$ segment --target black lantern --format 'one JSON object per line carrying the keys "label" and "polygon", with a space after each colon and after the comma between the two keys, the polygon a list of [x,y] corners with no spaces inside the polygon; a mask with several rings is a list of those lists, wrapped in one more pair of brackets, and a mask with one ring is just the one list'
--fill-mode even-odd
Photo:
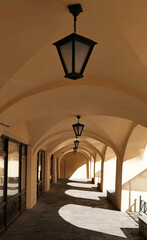
{"label": "black lantern", "polygon": [[78,148],[79,142],[77,139],[76,141],[74,141],[75,148]]}
{"label": "black lantern", "polygon": [[58,41],[54,43],[56,47],[62,64],[65,72],[65,77],[74,80],[78,79],[83,77],[83,73],[90,56],[94,46],[97,43],[90,39],[84,37],[80,35],[76,34],[76,24],[77,16],[83,11],[81,5],[79,4],[72,4],[74,5],[69,5],[68,8],[70,12],[74,17],[74,33],[73,33]]}
{"label": "black lantern", "polygon": [[80,123],[79,124],[79,119],[82,118],[78,115],[77,117],[78,121],[78,123],[72,125],[73,129],[75,133],[75,135],[76,137],[81,136],[83,130],[85,125],[84,125]]}

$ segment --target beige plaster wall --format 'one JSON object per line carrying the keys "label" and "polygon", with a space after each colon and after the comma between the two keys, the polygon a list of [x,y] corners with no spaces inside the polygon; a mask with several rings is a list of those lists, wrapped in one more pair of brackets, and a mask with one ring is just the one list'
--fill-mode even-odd
{"label": "beige plaster wall", "polygon": [[61,160],[60,167],[61,165],[61,169],[60,176],[62,178],[87,178],[87,167],[88,161],[86,157],[82,154],[77,152],[75,156],[71,151],[70,153],[66,154]]}
{"label": "beige plaster wall", "polygon": [[121,210],[124,211],[128,210],[131,211],[139,211],[139,196],[141,195],[143,200],[147,201],[147,184],[146,186],[147,178],[147,129],[143,127],[138,125],[134,130],[128,142],[123,162],[122,181],[122,191]]}
{"label": "beige plaster wall", "polygon": [[104,165],[103,180],[103,190],[104,192],[108,190],[116,191],[115,190],[116,173],[116,156],[113,150],[109,147],[107,147],[104,161]]}
{"label": "beige plaster wall", "polygon": [[17,140],[24,143],[29,144],[29,134],[28,129],[25,123],[22,123],[13,127],[8,128],[3,134],[15,139],[16,140]]}

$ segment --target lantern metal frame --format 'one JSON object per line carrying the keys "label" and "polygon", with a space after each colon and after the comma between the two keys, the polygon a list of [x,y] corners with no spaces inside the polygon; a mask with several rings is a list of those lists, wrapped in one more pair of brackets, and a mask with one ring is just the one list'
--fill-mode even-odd
{"label": "lantern metal frame", "polygon": [[[79,115],[77,115],[78,123],[72,125],[74,131],[75,133],[76,138],[77,137],[81,136],[82,133],[85,126],[86,125],[84,125],[78,122],[80,121],[78,120],[82,117]],[[79,133],[79,129],[81,126],[81,130]],[[78,129],[78,130],[77,131],[77,129]]]}
{"label": "lantern metal frame", "polygon": [[77,140],[74,141],[75,148],[78,148],[79,144],[79,141]]}
{"label": "lantern metal frame", "polygon": [[[92,51],[95,44],[97,44],[96,42],[88,38],[82,36],[78,34],[76,34],[76,26],[77,16],[83,11],[81,5],[79,4],[71,4],[73,5],[69,5],[68,8],[70,12],[74,17],[74,33],[71,34],[58,41],[52,44],[56,46],[61,62],[65,73],[65,78],[70,78],[68,79],[76,80],[83,77],[83,73],[84,71],[90,56]],[[80,72],[76,72],[75,69],[75,64],[76,66],[75,59],[76,54],[75,51],[75,43],[76,41],[84,44],[90,47],[89,48],[89,49],[81,67]],[[62,54],[61,47],[65,44],[69,43],[70,41],[72,44],[72,71],[68,72],[68,69],[64,60],[64,56]]]}

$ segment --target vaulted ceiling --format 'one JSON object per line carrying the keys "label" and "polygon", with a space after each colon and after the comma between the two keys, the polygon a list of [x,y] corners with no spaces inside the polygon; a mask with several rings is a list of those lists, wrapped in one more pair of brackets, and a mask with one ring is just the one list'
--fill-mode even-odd
{"label": "vaulted ceiling", "polygon": [[86,151],[91,154],[96,151],[102,151],[104,144],[109,145],[115,151],[121,152],[124,140],[128,134],[133,124],[140,124],[147,128],[147,113],[146,109],[147,101],[147,36],[146,32],[147,26],[147,0],[115,0],[111,1],[107,0],[92,0],[88,1],[80,0],[84,12],[79,15],[77,25],[78,33],[92,39],[98,43],[95,47],[84,73],[84,78],[75,81],[64,78],[64,73],[57,53],[53,43],[58,40],[69,34],[73,31],[73,19],[67,8],[67,4],[77,3],[77,1],[71,0],[12,0],[0,0],[0,30],[1,34],[0,41],[0,122],[7,124],[13,129],[21,124],[25,124],[28,130],[30,144],[35,147],[47,145],[47,149],[54,152],[58,151],[67,152],[73,147],[74,136],[72,128],[72,124],[76,122],[76,115],[81,114],[81,122],[86,125],[81,140],[81,151]]}

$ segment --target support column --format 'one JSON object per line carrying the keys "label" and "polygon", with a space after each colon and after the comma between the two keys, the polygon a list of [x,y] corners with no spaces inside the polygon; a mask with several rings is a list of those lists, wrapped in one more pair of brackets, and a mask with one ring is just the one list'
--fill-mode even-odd
{"label": "support column", "polygon": [[103,193],[103,189],[104,177],[104,158],[103,156],[101,163],[101,182],[100,189]]}
{"label": "support column", "polygon": [[117,157],[116,170],[116,185],[115,196],[115,200],[116,200],[115,204],[120,211],[121,209],[121,200],[122,184],[122,168],[123,160],[119,157]]}
{"label": "support column", "polygon": [[101,151],[102,155],[102,157],[101,161],[102,159],[101,164],[101,182],[100,189],[103,193],[104,178],[104,164],[105,156],[107,147],[106,144],[103,148],[102,153]]}
{"label": "support column", "polygon": [[64,158],[64,169],[63,167],[64,171],[64,180],[66,177],[66,160]]}
{"label": "support column", "polygon": [[45,155],[45,192],[47,192],[50,188],[50,155],[46,150]]}
{"label": "support column", "polygon": [[94,174],[95,172],[94,178],[95,184],[98,184],[98,173],[97,172],[98,170],[97,165],[98,159],[97,155],[99,154],[96,153],[95,157],[94,170]]}
{"label": "support column", "polygon": [[58,178],[60,178],[60,166],[61,168],[60,163],[61,157],[58,157]]}
{"label": "support column", "polygon": [[96,183],[95,180],[95,165],[96,161],[96,157],[95,155],[94,162],[94,170],[93,168],[94,174],[93,172],[94,176],[93,179],[94,177],[93,183],[95,184]]}
{"label": "support column", "polygon": [[26,203],[26,207],[27,209],[31,209],[36,203],[37,199],[37,153],[36,153],[33,155],[32,147],[28,146],[27,151],[27,180]]}
{"label": "support column", "polygon": [[91,156],[90,160],[91,164],[91,175],[92,181],[94,184],[94,158]]}
{"label": "support column", "polygon": [[89,160],[87,160],[87,179],[89,179]]}
{"label": "support column", "polygon": [[57,183],[57,163],[56,158],[54,155],[53,164],[53,183]]}
{"label": "support column", "polygon": [[91,178],[91,157],[90,155],[89,164],[89,178]]}

